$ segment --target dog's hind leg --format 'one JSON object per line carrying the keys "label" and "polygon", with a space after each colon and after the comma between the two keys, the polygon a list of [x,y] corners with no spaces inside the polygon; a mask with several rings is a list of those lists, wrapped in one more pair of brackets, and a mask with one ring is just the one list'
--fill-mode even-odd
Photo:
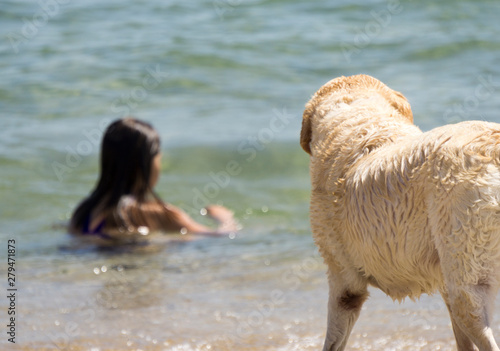
{"label": "dog's hind leg", "polygon": [[442,291],[446,292],[443,296],[448,306],[459,350],[470,350],[469,338],[480,351],[500,351],[494,337],[490,326],[495,296],[498,291],[499,274],[500,230],[500,223],[498,217],[499,208],[495,189],[479,189],[469,182],[457,183],[448,193],[439,193],[439,186],[432,194],[428,201],[429,205],[430,221],[436,246],[439,256],[443,280]]}
{"label": "dog's hind leg", "polygon": [[490,324],[490,317],[493,312],[493,300],[496,294],[497,290],[486,284],[479,284],[475,285],[464,285],[452,287],[448,286],[448,294],[442,294],[448,307],[452,322],[454,332],[457,343],[457,349],[460,351],[470,351],[475,350],[472,345],[473,342],[481,351],[500,351],[495,341]]}
{"label": "dog's hind leg", "polygon": [[356,272],[351,276],[345,272],[339,273],[332,273],[330,270],[329,279],[329,284],[328,321],[327,332],[323,351],[340,351],[344,350],[348,339],[354,325],[359,316],[362,305],[368,296],[367,284]]}

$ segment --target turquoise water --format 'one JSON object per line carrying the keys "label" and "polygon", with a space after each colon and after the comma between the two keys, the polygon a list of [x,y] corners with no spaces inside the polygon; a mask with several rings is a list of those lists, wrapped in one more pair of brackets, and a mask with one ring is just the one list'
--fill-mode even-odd
{"label": "turquoise water", "polygon": [[[0,10],[0,73],[0,203],[2,263],[7,254],[7,240],[16,239],[17,299],[17,347],[27,350],[320,350],[325,331],[327,290],[323,267],[311,238],[308,220],[309,177],[307,156],[297,144],[304,102],[325,82],[337,76],[364,73],[374,76],[406,95],[413,107],[415,122],[424,130],[469,118],[500,122],[500,8],[497,1],[254,1],[232,0],[194,1],[41,1],[3,1]],[[233,209],[244,229],[235,238],[181,242],[175,236],[141,248],[105,251],[72,240],[62,228],[75,206],[96,182],[100,135],[109,121],[128,114],[150,121],[161,134],[166,163],[157,190],[165,200],[182,207],[201,220],[197,212],[204,202],[222,203]],[[454,350],[454,341],[447,315],[439,297],[424,297],[418,302],[395,303],[374,289],[349,342],[352,350]],[[236,163],[241,171],[226,182],[221,177],[229,162]],[[6,325],[8,300],[1,298],[0,322]],[[2,331],[1,346],[14,349]],[[2,265],[0,271],[5,278],[8,266]],[[494,325],[497,338],[500,332],[497,321]]]}

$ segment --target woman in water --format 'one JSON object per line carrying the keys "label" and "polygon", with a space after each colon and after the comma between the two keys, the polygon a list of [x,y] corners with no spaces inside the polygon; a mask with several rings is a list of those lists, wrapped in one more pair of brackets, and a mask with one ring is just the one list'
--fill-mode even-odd
{"label": "woman in water", "polygon": [[100,165],[101,174],[96,187],[87,198],[82,201],[73,213],[69,227],[71,233],[80,235],[96,237],[107,240],[126,241],[134,240],[153,231],[207,234],[214,235],[235,232],[238,228],[231,211],[221,206],[214,205],[208,206],[205,210],[207,214],[218,222],[219,226],[214,230],[198,223],[180,209],[163,201],[153,190],[159,177],[161,161],[160,139],[158,134],[150,124],[131,118],[114,121],[107,129],[103,138]]}

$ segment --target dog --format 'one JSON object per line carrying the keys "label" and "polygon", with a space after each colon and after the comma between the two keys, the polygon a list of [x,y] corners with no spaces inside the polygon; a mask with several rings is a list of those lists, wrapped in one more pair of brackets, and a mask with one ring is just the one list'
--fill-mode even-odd
{"label": "dog", "polygon": [[353,326],[368,295],[367,286],[373,286],[380,289],[395,300],[416,299],[422,294],[440,292],[449,311],[458,350],[499,351],[490,326],[494,300],[500,284],[500,124],[472,121],[439,127],[424,133],[414,124],[410,105],[405,97],[367,74],[333,79],[320,88],[305,106],[299,143],[310,156],[311,193],[310,218],[314,240],[328,268],[329,294],[327,331],[323,351],[344,351]]}

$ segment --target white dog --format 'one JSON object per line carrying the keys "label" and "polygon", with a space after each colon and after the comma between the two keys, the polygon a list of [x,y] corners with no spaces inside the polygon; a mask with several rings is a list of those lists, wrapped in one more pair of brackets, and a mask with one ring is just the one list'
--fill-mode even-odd
{"label": "white dog", "polygon": [[423,133],[414,125],[410,105],[402,94],[392,90],[376,79],[365,75],[337,78],[324,85],[307,104],[303,115],[301,145],[310,155],[310,169],[312,188],[310,211],[313,236],[328,267],[329,286],[328,325],[324,351],[344,351],[351,330],[368,295],[367,288],[369,284],[378,288],[394,299],[417,298],[423,293],[440,292],[449,310],[458,350],[494,350],[499,351],[490,327],[494,301],[500,282],[500,125],[486,122],[466,122],[442,127]]}

